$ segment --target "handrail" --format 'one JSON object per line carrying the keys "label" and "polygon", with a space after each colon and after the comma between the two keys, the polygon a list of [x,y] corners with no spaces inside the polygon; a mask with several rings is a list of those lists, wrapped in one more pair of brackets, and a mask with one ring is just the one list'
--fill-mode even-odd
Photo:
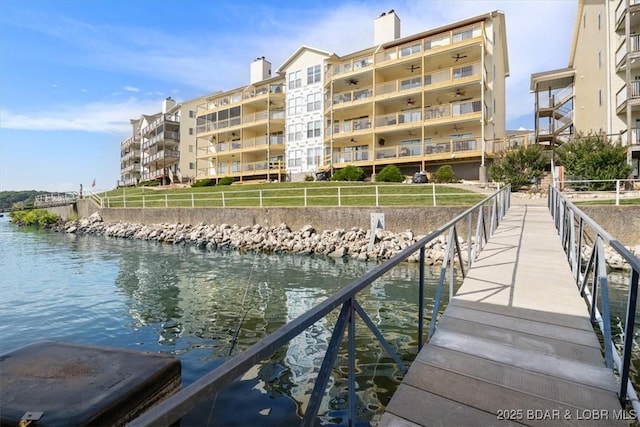
{"label": "handrail", "polygon": [[[470,265],[509,207],[510,187],[507,186],[467,210],[407,248],[386,262],[379,265],[309,310],[185,388],[162,402],[130,423],[130,427],[145,426],[171,425],[208,398],[212,397],[226,385],[233,381],[257,363],[267,358],[295,337],[340,306],[340,311],[302,422],[304,426],[315,425],[318,411],[339,350],[344,331],[348,330],[348,373],[349,381],[348,400],[349,406],[348,413],[350,425],[354,425],[356,420],[355,359],[355,313],[360,317],[404,373],[407,368],[356,300],[356,296],[376,280],[416,252],[420,251],[419,298],[418,347],[422,348],[424,331],[424,289],[425,247],[432,241],[448,231],[447,251],[440,275],[437,294],[440,299],[449,263],[450,266],[449,298],[453,295],[453,271],[456,252],[463,276],[467,273],[462,264],[462,256],[459,245],[457,228],[465,221],[468,225],[468,239],[471,243],[473,214],[478,218],[473,251],[469,242],[468,253]],[[436,301],[429,331],[433,331],[440,301]],[[488,231],[484,216],[487,206],[492,213]]]}
{"label": "handrail", "polygon": [[55,192],[46,194],[36,195],[34,202],[34,207],[49,207],[65,205],[73,203],[78,199],[78,192]]}
{"label": "handrail", "polygon": [[[620,380],[619,398],[622,404],[631,403],[636,413],[640,413],[640,402],[629,377],[638,289],[638,280],[640,272],[640,260],[605,230],[570,201],[555,186],[549,186],[548,206],[559,234],[577,286],[588,304],[592,323],[597,324],[603,336],[606,366],[618,372]],[[608,291],[608,281],[604,245],[608,245],[613,249],[626,261],[631,269],[628,299],[624,328],[624,341],[622,354],[619,354],[612,337]],[[590,248],[585,247],[587,238],[586,225],[596,234],[591,238],[593,242]],[[583,249],[587,250],[588,260],[583,259]],[[598,309],[598,302],[603,312]]]}

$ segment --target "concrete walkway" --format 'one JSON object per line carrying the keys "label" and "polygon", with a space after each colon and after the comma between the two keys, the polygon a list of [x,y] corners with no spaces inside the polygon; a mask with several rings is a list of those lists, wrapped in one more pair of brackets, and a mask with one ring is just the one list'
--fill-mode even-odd
{"label": "concrete walkway", "polygon": [[625,416],[616,395],[617,386],[612,371],[606,368],[598,340],[591,325],[586,305],[579,294],[544,199],[520,201],[512,197],[512,207],[468,274],[457,294],[449,304],[439,322],[435,334],[419,354],[387,407],[379,426],[604,425],[629,425],[618,419]]}

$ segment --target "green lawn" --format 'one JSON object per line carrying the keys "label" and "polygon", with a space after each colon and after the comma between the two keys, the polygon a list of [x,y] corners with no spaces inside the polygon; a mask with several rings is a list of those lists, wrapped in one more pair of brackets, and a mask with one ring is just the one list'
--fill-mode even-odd
{"label": "green lawn", "polygon": [[[295,207],[312,206],[433,206],[433,186],[429,184],[390,184],[335,182],[305,182],[300,183],[245,184],[241,185],[172,189],[161,189],[145,187],[131,188],[123,188],[99,194],[105,207]],[[443,185],[436,185],[436,205],[441,206],[470,206],[482,200],[485,196],[469,190]]]}
{"label": "green lawn", "polygon": [[[574,202],[575,205],[615,205],[615,199],[598,199],[594,200]],[[620,205],[640,205],[640,198],[622,198],[618,201]]]}

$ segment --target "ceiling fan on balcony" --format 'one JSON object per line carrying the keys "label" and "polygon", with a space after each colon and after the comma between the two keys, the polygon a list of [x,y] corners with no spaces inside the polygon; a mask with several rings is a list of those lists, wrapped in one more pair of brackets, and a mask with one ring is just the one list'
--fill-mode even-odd
{"label": "ceiling fan on balcony", "polygon": [[418,65],[412,64],[408,67],[405,68],[410,71],[412,73],[416,70],[420,68],[420,66]]}
{"label": "ceiling fan on balcony", "polygon": [[453,127],[453,131],[457,132],[463,129],[463,127],[456,124],[454,124]]}
{"label": "ceiling fan on balcony", "polygon": [[459,88],[457,88],[453,95],[454,96],[458,98],[459,98],[466,95],[466,91],[462,90]]}
{"label": "ceiling fan on balcony", "polygon": [[351,78],[353,79],[349,79],[346,81],[348,85],[357,85],[359,80]]}
{"label": "ceiling fan on balcony", "polygon": [[412,106],[416,104],[416,101],[414,99],[410,98],[409,97],[406,101],[406,103],[408,106]]}
{"label": "ceiling fan on balcony", "polygon": [[467,57],[468,56],[463,54],[457,53],[451,57],[454,59],[454,62],[458,62],[459,60]]}

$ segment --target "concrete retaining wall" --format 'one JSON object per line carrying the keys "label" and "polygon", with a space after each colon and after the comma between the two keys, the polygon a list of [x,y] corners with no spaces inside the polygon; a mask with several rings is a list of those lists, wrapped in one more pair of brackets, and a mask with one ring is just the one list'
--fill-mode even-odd
{"label": "concrete retaining wall", "polygon": [[[157,223],[181,223],[195,225],[201,223],[218,225],[223,223],[250,226],[257,224],[270,226],[285,223],[292,229],[299,229],[308,224],[320,231],[325,230],[359,228],[370,229],[370,213],[385,213],[386,229],[393,232],[401,232],[409,229],[419,235],[438,228],[467,208],[461,207],[391,208],[324,208],[320,207],[304,208],[150,208],[143,209],[135,208],[120,209],[116,208],[101,209],[90,200],[79,200],[77,204],[78,217],[87,217],[94,212],[99,211],[104,221],[152,224]],[[583,210],[614,237],[627,246],[640,244],[640,206],[583,206]],[[462,224],[460,231],[466,232],[466,224]],[[64,218],[69,214],[55,212]]]}
{"label": "concrete retaining wall", "polygon": [[50,207],[46,208],[47,212],[53,213],[59,216],[64,220],[68,220],[72,217],[80,217],[76,209],[76,204],[66,205],[62,206]]}

